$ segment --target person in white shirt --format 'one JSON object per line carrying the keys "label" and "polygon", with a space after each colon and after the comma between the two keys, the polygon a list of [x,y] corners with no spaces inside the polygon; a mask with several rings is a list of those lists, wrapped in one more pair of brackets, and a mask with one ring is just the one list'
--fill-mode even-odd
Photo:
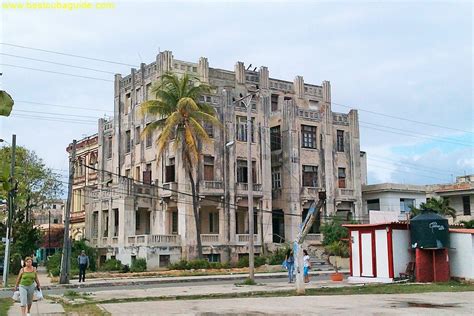
{"label": "person in white shirt", "polygon": [[309,271],[311,267],[309,254],[308,254],[307,250],[303,250],[304,258],[303,256],[304,264],[304,282],[307,283],[309,282]]}

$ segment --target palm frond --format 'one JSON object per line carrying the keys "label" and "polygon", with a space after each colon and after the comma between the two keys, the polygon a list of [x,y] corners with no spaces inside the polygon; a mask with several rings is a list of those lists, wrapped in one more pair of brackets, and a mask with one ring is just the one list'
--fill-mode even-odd
{"label": "palm frond", "polygon": [[216,117],[207,113],[198,111],[197,111],[190,113],[190,117],[192,117],[204,122],[208,122],[217,127],[221,128],[224,126],[223,125],[220,120]]}
{"label": "palm frond", "polygon": [[192,117],[190,117],[189,120],[189,122],[196,135],[200,139],[204,141],[209,141],[210,139],[208,134],[203,127],[197,120]]}

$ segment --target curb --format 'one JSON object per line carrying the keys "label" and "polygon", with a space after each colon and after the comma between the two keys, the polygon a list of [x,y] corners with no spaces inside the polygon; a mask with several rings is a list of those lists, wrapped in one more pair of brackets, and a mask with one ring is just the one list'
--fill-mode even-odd
{"label": "curb", "polygon": [[[133,285],[156,284],[182,283],[201,282],[214,281],[245,280],[249,276],[246,274],[235,274],[237,275],[232,275],[210,276],[206,278],[200,277],[180,277],[173,279],[169,279],[151,278],[149,280],[143,279],[135,281],[131,277],[130,279],[118,282],[107,282],[107,281],[91,283],[71,284],[61,284],[42,286],[42,290],[71,289],[78,289],[98,287],[109,287]],[[254,278],[261,279],[268,279],[286,277],[288,273],[273,274],[269,275],[263,274],[256,274]],[[335,271],[312,271],[309,275],[327,275]],[[13,291],[14,288],[2,288],[0,292],[9,291]],[[344,271],[344,270],[340,272],[346,275],[348,271]]]}

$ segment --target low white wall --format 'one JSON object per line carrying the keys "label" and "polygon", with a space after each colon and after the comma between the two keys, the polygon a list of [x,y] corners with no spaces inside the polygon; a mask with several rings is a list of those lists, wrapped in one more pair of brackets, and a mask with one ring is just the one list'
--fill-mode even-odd
{"label": "low white wall", "polygon": [[472,234],[458,233],[450,232],[450,247],[449,252],[450,268],[451,276],[456,277],[474,280],[474,239]]}
{"label": "low white wall", "polygon": [[406,271],[407,264],[411,261],[415,261],[414,260],[410,246],[410,238],[408,230],[395,230],[395,228],[392,232],[392,239],[393,259],[394,277],[399,277],[400,273],[402,273]]}

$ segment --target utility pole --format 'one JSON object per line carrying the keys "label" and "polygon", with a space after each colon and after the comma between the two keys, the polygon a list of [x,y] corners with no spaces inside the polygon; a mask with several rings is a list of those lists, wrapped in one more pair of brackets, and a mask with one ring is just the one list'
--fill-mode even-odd
{"label": "utility pole", "polygon": [[69,175],[68,190],[68,194],[65,213],[64,226],[64,235],[62,257],[61,264],[60,279],[59,284],[69,284],[69,270],[70,254],[71,252],[70,247],[71,247],[69,235],[70,216],[70,212],[72,199],[72,185],[74,178],[74,167],[76,156],[76,140],[73,140],[71,158],[69,162]]}
{"label": "utility pole", "polygon": [[16,149],[16,136],[14,133],[12,136],[11,152],[12,150],[11,157],[10,182],[10,186],[8,194],[8,214],[6,236],[5,255],[4,259],[3,282],[3,286],[6,288],[8,285],[9,263],[10,259],[10,237],[12,228],[12,224],[14,211],[14,206],[15,188],[16,186],[14,178],[15,161]]}
{"label": "utility pole", "polygon": [[252,129],[253,129],[251,113],[252,107],[251,103],[252,95],[248,98],[247,107],[247,165],[248,199],[249,232],[249,279],[254,281],[254,221],[253,198],[253,178],[252,157],[251,153],[252,139]]}
{"label": "utility pole", "polygon": [[51,241],[51,211],[52,210],[48,209],[48,224],[49,222],[48,229],[48,247],[46,253],[46,259],[48,259],[49,253],[50,255]]}

